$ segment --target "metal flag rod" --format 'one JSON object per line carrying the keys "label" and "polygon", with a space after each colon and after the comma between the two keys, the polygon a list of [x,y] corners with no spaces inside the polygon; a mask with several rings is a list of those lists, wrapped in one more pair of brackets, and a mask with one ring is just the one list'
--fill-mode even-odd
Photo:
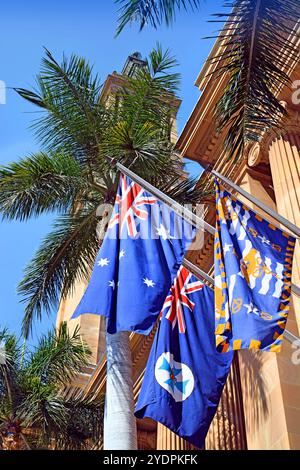
{"label": "metal flag rod", "polygon": [[207,169],[210,173],[228,185],[233,189],[246,198],[254,204],[261,209],[271,217],[275,219],[278,223],[284,226],[293,233],[300,239],[300,228],[273,210],[256,198],[236,184],[229,179],[218,172],[214,170]]}
{"label": "metal flag rod", "polygon": [[[189,210],[185,208],[181,205],[168,196],[145,180],[121,164],[116,162],[116,167],[123,173],[129,177],[134,181],[139,184],[145,189],[155,196],[162,202],[167,204],[172,207],[175,212],[181,216],[190,223],[203,230],[207,231],[214,236],[216,229],[209,224]],[[292,284],[292,291],[296,296],[300,297],[300,288],[294,284]]]}
{"label": "metal flag rod", "polygon": [[[203,279],[207,281],[214,286],[214,279],[201,269],[188,260],[184,258],[183,263],[183,264],[187,269],[200,278]],[[290,343],[292,344],[296,341],[300,343],[300,338],[299,338],[292,333],[287,330],[285,330],[283,335],[286,340]]]}
{"label": "metal flag rod", "polygon": [[296,285],[292,283],[291,288],[292,292],[297,296],[300,297],[300,288]]}
{"label": "metal flag rod", "polygon": [[197,266],[195,265],[190,261],[185,258],[184,259],[182,264],[190,271],[208,282],[214,286],[214,279],[210,276],[207,273]]}

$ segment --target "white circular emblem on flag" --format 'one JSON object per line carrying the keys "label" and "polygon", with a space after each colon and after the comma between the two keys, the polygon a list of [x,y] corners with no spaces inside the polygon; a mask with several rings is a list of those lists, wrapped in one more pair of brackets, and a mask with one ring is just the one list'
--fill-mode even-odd
{"label": "white circular emblem on flag", "polygon": [[183,401],[189,397],[194,388],[194,377],[192,371],[186,364],[175,361],[173,355],[169,352],[164,352],[157,360],[155,368],[155,377],[160,386],[170,393],[176,402]]}

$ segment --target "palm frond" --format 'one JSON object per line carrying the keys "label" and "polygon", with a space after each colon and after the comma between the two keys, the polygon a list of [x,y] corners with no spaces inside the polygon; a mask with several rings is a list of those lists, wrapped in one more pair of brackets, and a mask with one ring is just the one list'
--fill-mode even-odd
{"label": "palm frond", "polygon": [[68,61],[64,56],[60,65],[50,52],[46,49],[46,55],[43,59],[40,73],[37,77],[37,90],[33,91],[17,88],[16,90],[19,95],[41,108],[42,114],[32,125],[39,140],[46,149],[57,150],[63,148],[76,157],[79,162],[96,161],[99,152],[98,147],[100,142],[103,129],[107,127],[108,114],[100,99],[101,87],[98,77],[94,74],[91,66],[83,58],[72,55]]}
{"label": "palm frond", "polygon": [[41,152],[8,165],[0,167],[0,211],[4,218],[24,221],[33,216],[37,216],[45,212],[62,211],[68,210],[74,203],[77,194],[87,189],[87,181],[83,176],[83,172],[80,166],[72,156],[59,152],[48,154]]}
{"label": "palm frond", "polygon": [[35,351],[31,354],[26,367],[25,374],[28,376],[35,376],[40,378],[42,383],[60,384],[67,386],[77,373],[81,371],[83,367],[87,365],[90,351],[87,345],[82,339],[77,326],[71,334],[68,330],[67,324],[63,322],[56,331],[51,331],[46,335],[41,338]]}
{"label": "palm frond", "polygon": [[211,59],[215,61],[220,61],[215,76],[217,77],[224,73],[228,74],[228,84],[217,105],[216,114],[219,129],[226,129],[226,136],[224,150],[228,158],[240,158],[248,142],[258,142],[266,130],[278,127],[286,113],[285,109],[277,98],[278,92],[284,85],[289,85],[290,81],[288,74],[284,71],[288,58],[299,59],[299,52],[296,39],[297,34],[293,28],[293,22],[300,17],[300,5],[298,0],[237,0],[225,4],[234,10],[228,15],[216,15],[223,21],[224,17],[228,18],[222,33],[222,45],[226,50],[221,56]]}
{"label": "palm frond", "polygon": [[60,297],[71,293],[76,281],[87,280],[99,247],[96,230],[97,224],[97,207],[101,201],[97,200],[75,214],[60,216],[54,226],[54,230],[47,236],[31,262],[26,269],[23,280],[19,284],[18,291],[26,304],[23,322],[23,333],[28,337],[34,317],[41,319],[42,310],[49,314],[52,308],[57,308]]}
{"label": "palm frond", "polygon": [[33,352],[26,348],[26,361],[22,360],[16,338],[6,330],[0,330],[0,338],[6,342],[7,351],[11,352],[14,364],[14,376],[9,388],[2,386],[0,372],[0,447],[8,431],[14,433],[14,440],[23,443],[22,447],[37,449],[43,448],[71,450],[88,448],[95,443],[101,442],[103,431],[104,401],[102,396],[91,395],[84,397],[81,390],[76,388],[71,390],[62,388],[86,365],[90,352],[82,339],[78,327],[72,334],[68,331],[67,324],[63,323],[58,330],[50,332],[41,338],[36,348]]}
{"label": "palm frond", "polygon": [[187,204],[192,205],[199,204],[205,201],[212,195],[213,191],[214,190],[204,189],[198,181],[198,178],[187,178],[178,168],[177,172],[170,172],[168,180],[160,180],[154,181],[152,178],[152,183],[157,186],[160,190],[179,203],[183,205]]}
{"label": "palm frond", "polygon": [[4,365],[12,365],[16,363],[19,355],[19,350],[16,336],[10,333],[7,328],[0,329],[0,345],[1,349],[0,354],[1,354],[0,359],[0,367]]}
{"label": "palm frond", "polygon": [[[180,82],[180,74],[172,71],[173,69],[178,67],[179,64],[175,57],[171,53],[170,49],[163,50],[161,44],[157,43],[155,48],[152,49],[149,54],[149,59],[147,59],[148,69],[152,78],[157,86],[161,87],[162,97],[166,93],[175,94],[178,90]],[[146,70],[142,69],[141,71],[142,73]],[[170,102],[167,104],[170,105]]]}
{"label": "palm frond", "polygon": [[142,124],[136,124],[134,130],[127,121],[119,121],[111,130],[109,138],[103,143],[102,147],[106,157],[109,161],[112,159],[130,167],[133,171],[138,171],[141,176],[152,174],[160,175],[170,158],[173,147],[165,136],[161,135],[161,131],[149,122]]}
{"label": "palm frond", "polygon": [[64,435],[57,436],[56,441],[57,448],[64,449],[70,449],[74,450],[89,447],[93,444],[100,444],[103,436],[104,410],[104,395],[90,394],[87,397],[82,395],[79,390],[73,389],[72,393],[65,399],[65,406],[69,412],[69,421],[67,431]]}
{"label": "palm frond", "polygon": [[128,23],[137,22],[141,30],[148,24],[155,28],[163,23],[164,23],[168,26],[174,23],[176,12],[182,9],[186,10],[189,6],[192,10],[197,9],[202,2],[201,0],[115,0],[116,4],[121,4],[120,13],[118,21],[117,35],[119,35],[124,28]]}
{"label": "palm frond", "polygon": [[177,62],[168,49],[164,51],[158,43],[156,47],[152,50],[146,67],[138,71],[134,77],[127,79],[125,85],[118,93],[120,105],[118,111],[115,115],[115,122],[110,127],[101,144],[101,148],[105,157],[112,158],[120,161],[133,169],[138,169],[140,174],[154,173],[157,175],[162,172],[166,164],[172,157],[173,147],[170,142],[171,124],[177,113],[178,101],[175,94],[178,88],[180,75],[172,70],[177,66]]}
{"label": "palm frond", "polygon": [[37,93],[39,92],[35,92],[35,91],[22,88],[15,88],[15,91],[23,98],[35,105],[41,108],[47,109],[47,106],[45,101],[42,96]]}
{"label": "palm frond", "polygon": [[47,444],[49,444],[54,430],[62,432],[67,428],[68,420],[68,411],[64,405],[64,400],[60,392],[51,384],[43,384],[35,381],[30,391],[27,391],[27,394],[23,401],[19,411],[22,422],[24,427],[33,428],[37,428],[40,435],[38,439],[42,439]]}
{"label": "palm frond", "polygon": [[[12,393],[12,390],[14,388],[15,376],[17,371],[19,354],[19,350],[17,342],[15,335],[10,334],[6,328],[0,330],[0,398],[8,394]],[[11,390],[8,390],[9,387]]]}
{"label": "palm frond", "polygon": [[137,124],[148,122],[163,130],[170,127],[170,117],[176,115],[178,103],[176,97],[180,81],[180,74],[173,70],[178,64],[176,60],[171,54],[170,50],[163,51],[159,43],[158,43],[155,48],[151,51],[147,63],[147,68],[141,68],[134,77],[129,78],[120,94],[121,98],[121,105],[120,114],[124,120],[131,124],[132,128]]}

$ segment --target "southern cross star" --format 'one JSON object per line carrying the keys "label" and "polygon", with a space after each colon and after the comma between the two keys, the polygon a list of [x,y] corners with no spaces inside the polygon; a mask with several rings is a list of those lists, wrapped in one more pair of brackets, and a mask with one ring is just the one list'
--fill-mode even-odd
{"label": "southern cross star", "polygon": [[121,249],[123,250],[120,250],[119,257],[119,259],[123,258],[125,255],[125,250]]}
{"label": "southern cross star", "polygon": [[102,258],[98,261],[97,265],[102,267],[106,266],[110,263],[109,262],[108,258]]}
{"label": "southern cross star", "polygon": [[224,250],[224,254],[227,254],[225,253],[230,252],[230,248],[234,247],[232,246],[234,245],[230,244],[225,243]]}
{"label": "southern cross star", "polygon": [[250,304],[244,304],[244,305],[247,309],[247,314],[253,313],[258,316],[260,316],[260,312],[258,308],[252,303],[254,302],[250,302]]}
{"label": "southern cross star", "polygon": [[189,381],[190,380],[183,381],[179,381],[176,377],[183,371],[180,369],[176,369],[175,367],[171,367],[171,366],[165,358],[164,358],[162,364],[159,369],[166,370],[169,372],[170,379],[165,380],[164,384],[165,382],[171,388],[173,393],[174,393],[175,386],[182,394],[186,394],[185,393],[186,386]]}
{"label": "southern cross star", "polygon": [[153,280],[149,279],[146,277],[147,278],[143,278],[144,285],[145,283],[147,286],[148,287],[153,287],[155,286],[155,282],[154,284]]}
{"label": "southern cross star", "polygon": [[112,287],[114,291],[116,284],[115,286],[115,282],[116,281],[113,280],[109,281],[109,287]]}
{"label": "southern cross star", "polygon": [[156,234],[161,237],[164,241],[171,238],[174,238],[170,236],[170,233],[168,229],[167,230],[161,223],[160,226],[156,228]]}
{"label": "southern cross star", "polygon": [[271,245],[270,244],[271,242],[264,236],[258,236],[258,238],[260,238],[263,244]]}

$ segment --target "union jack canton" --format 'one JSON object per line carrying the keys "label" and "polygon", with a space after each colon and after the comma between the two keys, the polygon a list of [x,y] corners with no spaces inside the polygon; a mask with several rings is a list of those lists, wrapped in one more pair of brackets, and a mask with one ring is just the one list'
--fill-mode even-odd
{"label": "union jack canton", "polygon": [[178,321],[178,327],[179,333],[185,333],[186,327],[183,309],[184,305],[191,313],[196,305],[188,296],[188,294],[195,292],[203,288],[204,284],[198,280],[185,268],[181,266],[177,276],[174,280],[173,284],[169,293],[165,300],[160,316],[162,317],[165,313],[165,318],[172,323],[173,330]]}

